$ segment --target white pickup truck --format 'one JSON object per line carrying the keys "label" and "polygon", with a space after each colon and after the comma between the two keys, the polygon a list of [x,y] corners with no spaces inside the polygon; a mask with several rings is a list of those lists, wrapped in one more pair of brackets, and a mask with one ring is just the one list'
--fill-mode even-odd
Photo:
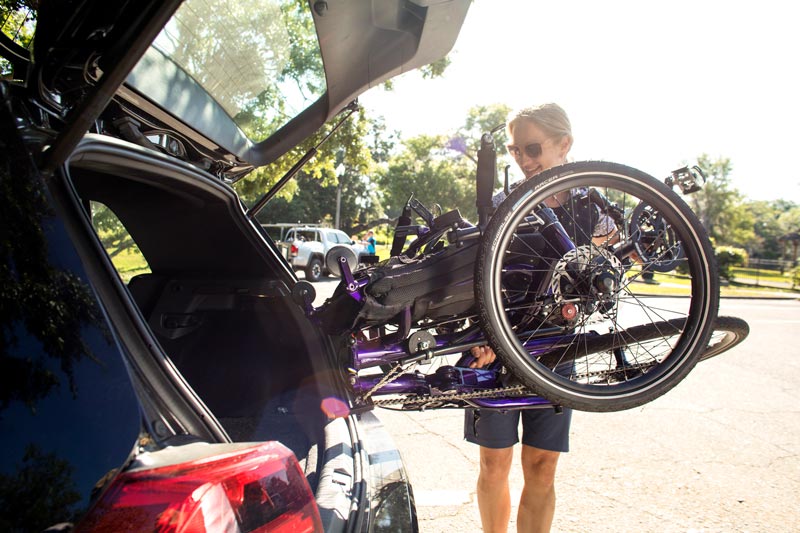
{"label": "white pickup truck", "polygon": [[367,253],[365,246],[355,242],[343,231],[329,228],[317,227],[296,227],[288,230],[284,235],[283,246],[287,249],[286,257],[295,271],[303,270],[308,281],[318,281],[322,276],[330,274],[338,275],[339,271],[336,265],[336,257],[341,256],[347,257],[350,268],[354,270],[360,262],[361,257]]}

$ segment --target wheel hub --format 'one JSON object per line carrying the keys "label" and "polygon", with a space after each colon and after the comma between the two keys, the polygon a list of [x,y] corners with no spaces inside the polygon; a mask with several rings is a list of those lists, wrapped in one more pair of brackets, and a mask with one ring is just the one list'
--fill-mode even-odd
{"label": "wheel hub", "polygon": [[591,245],[587,245],[576,248],[564,255],[555,265],[550,287],[556,306],[561,310],[558,314],[567,325],[573,325],[596,311],[607,313],[613,309],[616,297],[622,286],[624,268],[619,259],[608,250]]}

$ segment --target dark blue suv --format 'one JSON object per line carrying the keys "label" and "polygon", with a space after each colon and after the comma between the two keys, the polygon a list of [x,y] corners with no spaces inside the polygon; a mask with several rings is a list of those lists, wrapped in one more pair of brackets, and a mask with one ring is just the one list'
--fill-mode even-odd
{"label": "dark blue suv", "polygon": [[[0,109],[0,315],[3,321],[0,342],[0,531],[414,531],[417,527],[410,488],[398,452],[372,412],[354,413],[338,356],[342,348],[308,321],[291,297],[295,274],[230,184],[254,169],[268,165],[318,130],[369,86],[443,56],[453,44],[469,1],[377,0],[371,2],[250,0],[230,3],[213,0],[13,2],[2,2]],[[291,89],[284,66],[304,53],[303,91]],[[241,117],[266,117],[258,129],[248,128]]]}

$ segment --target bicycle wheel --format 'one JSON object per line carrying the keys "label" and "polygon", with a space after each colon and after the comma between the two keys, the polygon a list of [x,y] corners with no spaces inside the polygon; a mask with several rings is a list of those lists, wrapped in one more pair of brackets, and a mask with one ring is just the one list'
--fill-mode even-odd
{"label": "bicycle wheel", "polygon": [[[553,168],[523,183],[500,205],[485,230],[476,264],[475,287],[479,314],[488,342],[513,374],[528,388],[557,404],[587,411],[615,411],[636,407],[657,398],[681,381],[697,362],[706,346],[718,305],[719,289],[712,249],[703,227],[688,207],[667,185],[636,169],[609,162],[576,162]],[[642,283],[645,272],[657,272],[659,280]]]}
{"label": "bicycle wheel", "polygon": [[736,317],[724,316],[718,316],[714,322],[714,327],[705,350],[701,355],[699,359],[701,361],[708,359],[729,350],[746,339],[749,334],[749,326],[746,321]]}

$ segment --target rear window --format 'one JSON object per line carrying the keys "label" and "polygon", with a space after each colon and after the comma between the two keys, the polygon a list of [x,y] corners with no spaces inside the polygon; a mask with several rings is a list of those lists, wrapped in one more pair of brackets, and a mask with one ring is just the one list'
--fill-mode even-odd
{"label": "rear window", "polygon": [[309,230],[296,230],[293,235],[293,239],[298,239],[305,242],[319,241],[319,234],[317,231]]}
{"label": "rear window", "polygon": [[[158,57],[164,57],[200,85],[250,140],[259,141],[267,138],[321,97],[326,91],[325,74],[313,19],[308,2],[304,0],[185,0],[163,29],[141,63],[159,72],[146,79],[145,93],[161,102],[160,91],[175,87]],[[36,31],[38,1],[33,0],[14,0],[0,3],[0,24],[4,35],[11,41],[5,43],[3,53],[26,60]],[[0,58],[0,77],[21,76],[8,59]]]}
{"label": "rear window", "polygon": [[320,97],[326,91],[324,71],[314,25],[307,0],[243,0],[235,2],[224,0],[186,0],[156,39],[153,46],[191,76],[225,111],[252,140],[265,139]]}

